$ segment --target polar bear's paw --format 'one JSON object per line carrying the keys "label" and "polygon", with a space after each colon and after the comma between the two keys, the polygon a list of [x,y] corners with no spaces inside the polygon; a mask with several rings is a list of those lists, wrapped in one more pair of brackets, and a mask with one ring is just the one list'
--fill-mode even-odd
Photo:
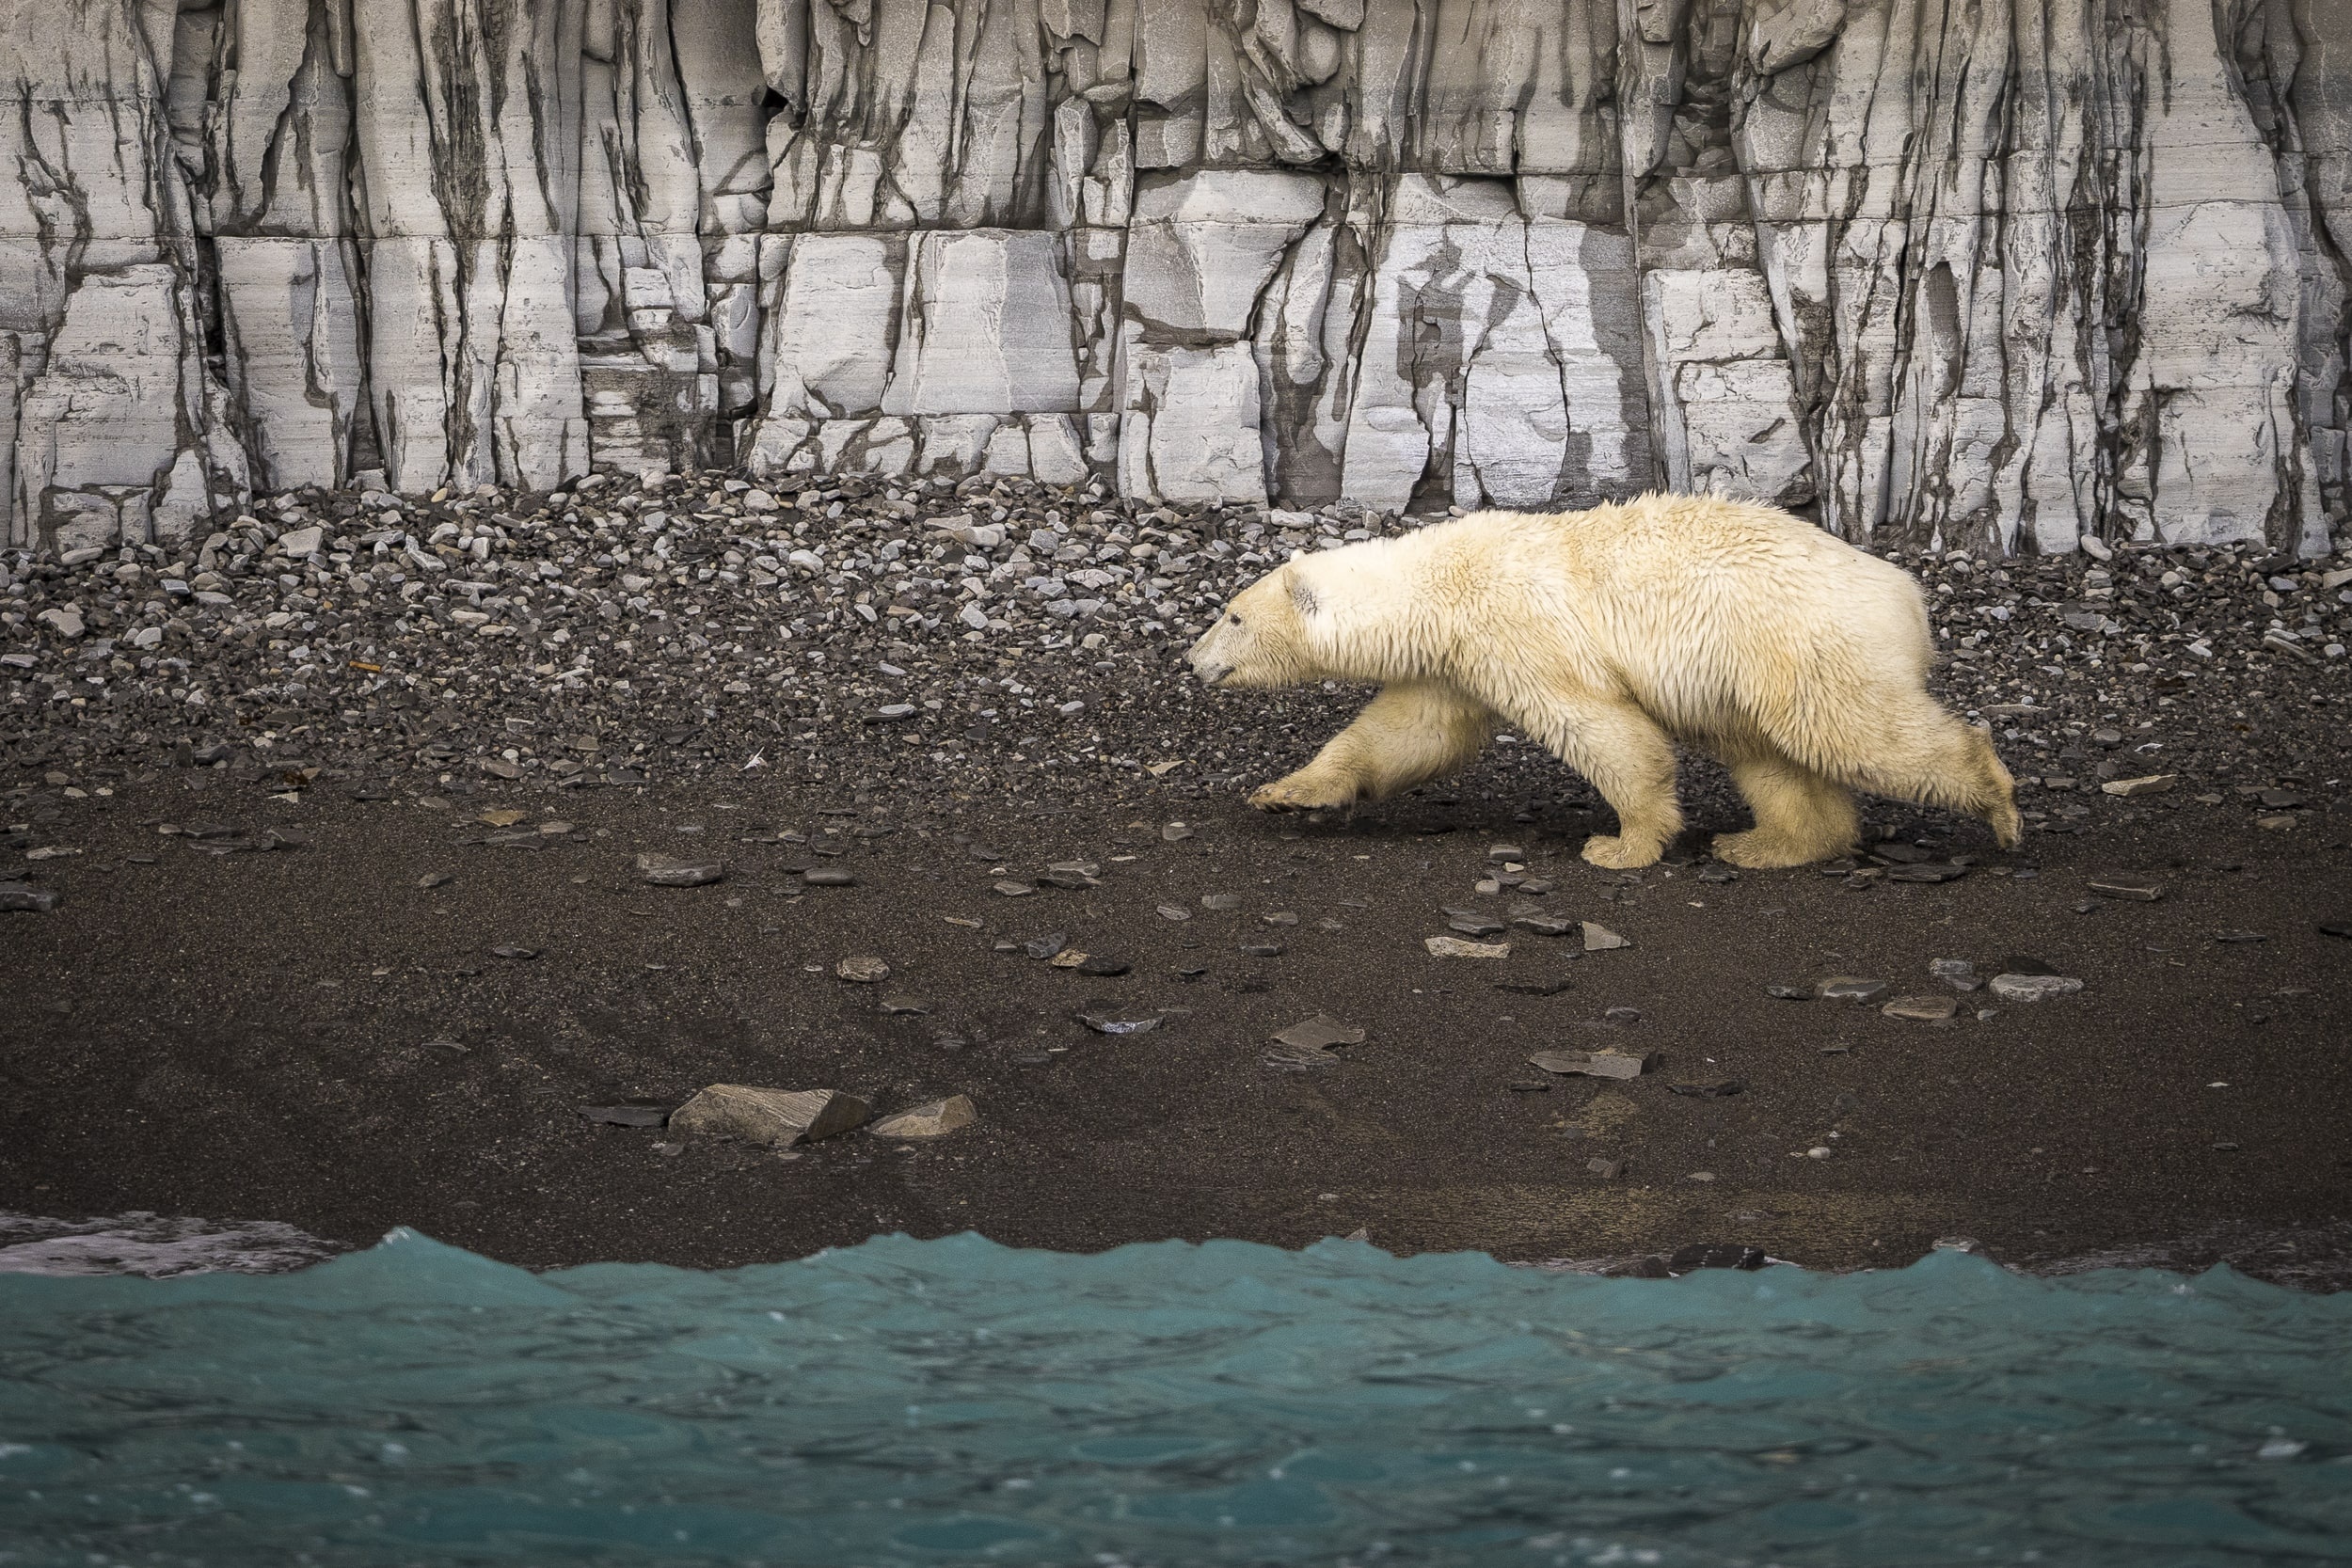
{"label": "polar bear's paw", "polygon": [[1654,840],[1596,834],[1587,838],[1581,849],[1581,858],[1588,863],[1605,869],[1636,869],[1654,864],[1661,857],[1663,846]]}
{"label": "polar bear's paw", "polygon": [[1740,868],[1757,870],[1787,868],[1834,857],[1844,850],[1807,846],[1780,835],[1767,833],[1760,830],[1717,835],[1710,841],[1714,858]]}
{"label": "polar bear's paw", "polygon": [[1306,769],[1259,788],[1248,797],[1248,803],[1257,810],[1272,813],[1327,810],[1353,807],[1359,795],[1352,784]]}

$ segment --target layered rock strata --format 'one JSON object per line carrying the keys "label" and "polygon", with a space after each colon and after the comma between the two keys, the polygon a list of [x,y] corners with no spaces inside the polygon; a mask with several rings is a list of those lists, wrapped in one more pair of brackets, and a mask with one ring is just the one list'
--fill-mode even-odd
{"label": "layered rock strata", "polygon": [[2315,553],[2346,516],[2352,309],[2352,0],[22,0],[0,12],[14,179],[0,193],[0,468],[10,542],[65,548],[180,535],[256,491],[373,479],[406,494],[739,464],[764,480],[813,470],[1106,480],[1138,499],[1397,510],[1579,503],[1659,483],[1772,498],[1851,537],[2065,550],[2085,531],[2184,542],[2255,539]]}

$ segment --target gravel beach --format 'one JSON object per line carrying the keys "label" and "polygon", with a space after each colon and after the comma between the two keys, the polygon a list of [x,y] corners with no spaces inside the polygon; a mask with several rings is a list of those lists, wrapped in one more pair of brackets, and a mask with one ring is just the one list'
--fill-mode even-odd
{"label": "gravel beach", "polygon": [[[1241,795],[1307,757],[1365,693],[1210,694],[1184,675],[1180,652],[1226,595],[1286,556],[1415,525],[1396,516],[1152,508],[1013,481],[764,490],[712,475],[414,500],[376,491],[278,497],[187,554],[143,548],[0,559],[0,1062],[9,1086],[0,1210],[40,1215],[174,1214],[283,1223],[352,1243],[401,1223],[515,1261],[753,1262],[900,1228],[1082,1249],[1166,1235],[1297,1242],[1363,1229],[1378,1243],[1652,1272],[1699,1242],[1845,1268],[1902,1260],[1953,1235],[2033,1267],[2135,1258],[2328,1285],[2350,1278],[2352,833],[2344,795],[2352,562],[2126,546],[2058,560],[1899,551],[1934,605],[1945,700],[1993,725],[2029,821],[2018,852],[1940,813],[1870,801],[1867,852],[1831,867],[1738,875],[1705,857],[1705,833],[1743,824],[1718,772],[1686,767],[1687,845],[1645,873],[1597,872],[1575,853],[1609,813],[1562,765],[1505,737],[1466,776],[1348,817],[1261,818]],[[705,1107],[669,1119],[714,1085],[833,1097]]]}

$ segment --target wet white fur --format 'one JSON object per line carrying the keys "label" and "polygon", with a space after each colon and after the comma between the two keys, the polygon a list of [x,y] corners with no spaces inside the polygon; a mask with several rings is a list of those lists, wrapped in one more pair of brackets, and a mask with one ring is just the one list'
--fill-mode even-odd
{"label": "wet white fur", "polygon": [[1379,695],[1306,767],[1251,796],[1262,809],[1327,809],[1381,798],[1466,765],[1501,725],[1537,741],[1589,778],[1620,816],[1619,833],[1588,839],[1583,857],[1606,867],[1651,864],[1682,825],[1674,784],[1677,743],[1724,761],[1756,813],[1755,830],[1717,837],[1716,853],[1737,865],[1790,865],[1844,853],[1858,833],[1855,788],[1981,816],[2007,845],[2019,833],[2012,782],[1985,736],[1941,707],[1924,689],[1933,652],[1921,593],[1907,574],[1774,507],[1706,497],[1649,495],[1572,515],[1483,512],[1405,535],[1298,557],[1243,591],[1189,654],[1193,669],[1213,686],[1273,688],[1323,679],[1378,683]]}

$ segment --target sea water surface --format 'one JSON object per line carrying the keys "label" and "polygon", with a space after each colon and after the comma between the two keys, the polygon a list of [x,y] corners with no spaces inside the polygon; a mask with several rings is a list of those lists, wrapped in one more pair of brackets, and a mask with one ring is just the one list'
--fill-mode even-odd
{"label": "sea water surface", "polygon": [[714,1274],[612,1264],[532,1275],[401,1231],[371,1250],[278,1276],[0,1277],[0,1561],[11,1564],[2066,1564],[2071,1568],[2352,1561],[2352,1295],[2302,1295],[2230,1275],[2120,1271],[2034,1280],[1960,1253],[1882,1273],[1823,1276],[1786,1266],[1651,1281],[1540,1274],[1469,1254],[1394,1258],[1355,1242],[1288,1252],[1240,1243],[1139,1244],[1091,1257],[1009,1249],[975,1237],[879,1240],[800,1261]]}

